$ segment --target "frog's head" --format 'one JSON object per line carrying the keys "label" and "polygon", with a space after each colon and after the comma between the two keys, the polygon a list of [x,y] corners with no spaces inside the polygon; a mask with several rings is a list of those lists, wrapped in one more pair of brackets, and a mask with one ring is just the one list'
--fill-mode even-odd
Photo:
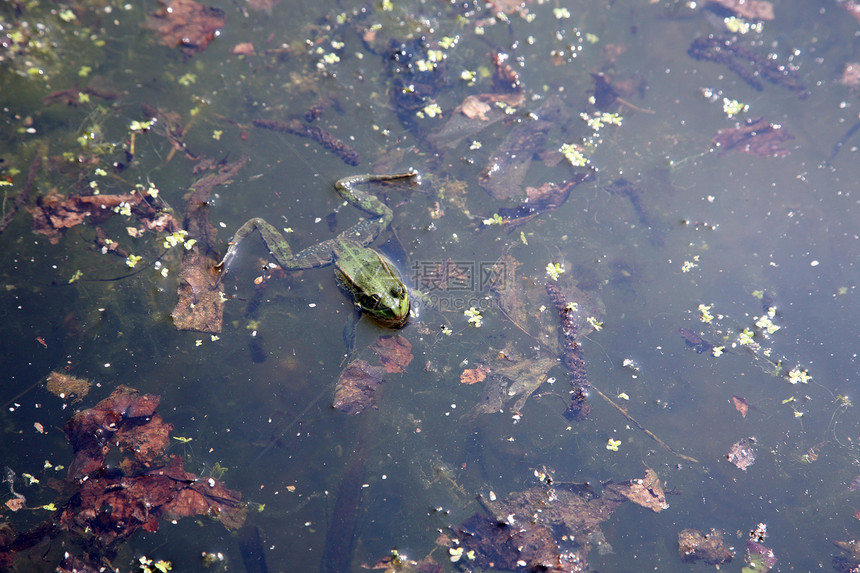
{"label": "frog's head", "polygon": [[361,297],[357,301],[362,311],[369,317],[382,326],[390,328],[400,328],[405,324],[409,316],[410,306],[410,297],[407,289],[398,276],[394,276],[387,289]]}
{"label": "frog's head", "polygon": [[335,272],[338,284],[353,300],[363,313],[382,326],[392,328],[398,328],[404,325],[408,319],[410,307],[410,299],[408,291],[397,269],[386,256],[374,250],[361,247],[354,244],[344,244],[339,246]]}

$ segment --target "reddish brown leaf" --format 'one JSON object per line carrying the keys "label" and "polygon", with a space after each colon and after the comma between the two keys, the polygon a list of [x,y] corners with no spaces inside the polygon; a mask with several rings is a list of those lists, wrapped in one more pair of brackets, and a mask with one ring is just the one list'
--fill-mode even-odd
{"label": "reddish brown leaf", "polygon": [[25,507],[25,500],[21,498],[12,498],[6,501],[5,504],[6,507],[13,512],[16,512]]}
{"label": "reddish brown leaf", "polygon": [[172,48],[181,47],[185,55],[189,56],[204,50],[213,39],[216,32],[224,26],[226,21],[224,12],[217,8],[204,6],[192,0],[161,0],[162,8],[149,16],[143,26],[155,31],[159,36],[160,43]]}
{"label": "reddish brown leaf", "polygon": [[[148,204],[141,193],[84,196],[76,195],[65,197],[53,192],[39,198],[35,206],[26,208],[34,217],[34,232],[46,235],[52,244],[57,244],[67,229],[78,225],[86,221],[97,223],[105,220],[114,214],[114,208],[126,203],[130,205],[134,214],[141,219],[149,219],[162,215]],[[170,221],[163,227],[171,231],[176,230],[175,221],[168,215]]]}
{"label": "reddish brown leaf", "polygon": [[200,479],[182,468],[182,459],[175,455],[168,466],[139,475],[123,475],[107,477],[92,477],[81,483],[80,494],[72,498],[60,513],[60,521],[67,526],[91,531],[100,545],[106,546],[125,539],[139,529],[157,531],[159,518],[175,519],[195,515],[210,515],[218,519],[229,528],[236,528],[244,521],[245,510],[240,501],[241,494],[229,490],[213,479]]}
{"label": "reddish brown leaf", "polygon": [[732,402],[737,411],[741,413],[742,417],[745,418],[749,408],[749,404],[745,399],[735,395],[732,395]]}
{"label": "reddish brown leaf", "polygon": [[223,316],[223,285],[214,269],[216,262],[209,254],[216,250],[215,244],[217,231],[208,220],[209,200],[214,189],[219,186],[228,185],[247,162],[249,157],[244,156],[237,161],[221,165],[217,172],[203,176],[192,185],[192,191],[185,195],[185,225],[189,237],[198,241],[194,247],[184,253],[180,273],[181,282],[178,288],[179,300],[171,315],[177,329],[215,334],[221,332]]}
{"label": "reddish brown leaf", "polygon": [[487,374],[492,370],[484,365],[479,365],[477,368],[464,370],[460,377],[460,382],[464,384],[473,384],[481,382],[485,379]]}
{"label": "reddish brown leaf", "polygon": [[112,394],[91,408],[78,413],[66,424],[65,432],[75,452],[75,458],[69,468],[69,477],[82,478],[105,468],[105,458],[113,445],[133,453],[135,463],[143,467],[150,465],[156,457],[161,455],[167,443],[167,434],[173,426],[165,423],[154,411],[160,399],[152,395],[142,395],[136,390],[120,385]]}
{"label": "reddish brown leaf", "polygon": [[246,42],[237,44],[231,49],[231,53],[238,55],[247,55],[245,56],[253,55],[255,52],[253,43],[249,42]]}
{"label": "reddish brown leaf", "polygon": [[380,336],[371,348],[378,356],[381,364],[385,369],[386,372],[393,373],[403,372],[413,358],[411,351],[411,343],[405,338],[399,335],[390,335],[386,336]]}

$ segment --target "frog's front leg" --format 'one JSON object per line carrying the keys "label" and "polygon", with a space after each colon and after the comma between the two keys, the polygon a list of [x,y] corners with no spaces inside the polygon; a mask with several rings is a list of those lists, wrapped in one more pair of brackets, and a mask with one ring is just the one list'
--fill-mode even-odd
{"label": "frog's front leg", "polygon": [[230,241],[228,249],[224,257],[216,267],[227,270],[238,250],[239,245],[244,238],[255,231],[259,231],[264,242],[274,258],[281,267],[287,269],[296,269],[294,258],[288,243],[281,233],[273,226],[261,218],[252,218],[238,229]]}

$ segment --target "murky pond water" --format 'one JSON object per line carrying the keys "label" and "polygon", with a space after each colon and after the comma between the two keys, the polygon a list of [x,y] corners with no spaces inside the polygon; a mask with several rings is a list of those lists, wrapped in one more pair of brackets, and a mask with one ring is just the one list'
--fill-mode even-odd
{"label": "murky pond water", "polygon": [[[604,2],[451,3],[221,2],[210,8],[185,2],[6,3],[0,9],[0,187],[4,217],[0,251],[2,359],[0,569],[53,572],[67,553],[97,567],[194,571],[356,571],[391,557],[390,570],[687,571],[677,543],[681,530],[721,531],[735,568],[773,565],[750,539],[773,551],[778,571],[848,570],[860,560],[845,543],[857,537],[860,424],[853,404],[857,383],[858,121],[860,10],[853,1],[768,3]],[[227,275],[210,271],[243,221],[262,216],[285,234],[294,251],[331,239],[365,216],[334,193],[334,181],[354,173],[417,171],[419,184],[369,185],[395,216],[372,246],[396,261],[413,292],[413,315],[396,333],[356,316],[329,268],[282,272],[256,237],[247,238]],[[365,364],[376,393],[359,390],[364,410],[354,416],[333,408],[337,381],[349,385],[354,365]]]}

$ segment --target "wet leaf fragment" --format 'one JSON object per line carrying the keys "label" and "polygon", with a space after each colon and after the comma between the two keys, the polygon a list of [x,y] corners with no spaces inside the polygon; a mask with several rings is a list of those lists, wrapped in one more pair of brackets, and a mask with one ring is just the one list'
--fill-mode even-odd
{"label": "wet leaf fragment", "polygon": [[461,374],[460,379],[460,383],[469,385],[481,382],[486,378],[487,374],[491,372],[490,368],[480,364],[478,367],[471,369],[465,369]]}
{"label": "wet leaf fragment", "polygon": [[58,372],[51,372],[48,376],[46,382],[46,389],[53,394],[64,399],[74,395],[75,399],[74,402],[78,402],[88,394],[91,386],[91,382],[85,379],[71,376]]}
{"label": "wet leaf fragment", "polygon": [[687,528],[678,533],[678,540],[679,554],[685,562],[693,562],[701,560],[710,565],[718,566],[732,561],[734,555],[726,546],[723,539],[723,532],[713,529],[708,533],[703,533],[695,529]]}
{"label": "wet leaf fragment", "polygon": [[747,414],[749,408],[749,404],[745,399],[735,395],[732,395],[732,402],[737,411],[741,413],[742,417],[745,418]]}
{"label": "wet leaf fragment", "polygon": [[669,507],[659,478],[654,470],[647,467],[645,477],[642,479],[631,480],[628,486],[619,490],[621,494],[631,501],[643,507],[650,509],[656,513],[668,508]]}
{"label": "wet leaf fragment", "polygon": [[225,26],[226,20],[224,12],[218,8],[204,6],[192,0],[161,0],[162,8],[149,16],[143,26],[154,31],[158,34],[160,43],[171,48],[181,47],[184,55],[189,56],[203,51],[214,38],[216,33]]}
{"label": "wet leaf fragment", "polygon": [[216,187],[231,184],[235,176],[248,161],[248,156],[244,156],[237,161],[221,165],[217,172],[203,176],[194,183],[190,192],[185,195],[185,218],[184,225],[189,237],[197,241],[194,246],[183,254],[178,291],[178,301],[171,315],[177,329],[216,334],[221,332],[223,317],[223,288],[219,274],[214,270],[217,264],[216,241],[217,230],[211,224],[208,219],[210,197]]}
{"label": "wet leaf fragment", "polygon": [[754,446],[756,439],[752,437],[741,440],[732,445],[727,455],[728,461],[740,469],[744,471],[756,461],[756,452]]}
{"label": "wet leaf fragment", "polygon": [[292,119],[285,121],[278,121],[257,119],[253,123],[255,127],[267,129],[311,139],[315,141],[327,150],[335,154],[348,165],[355,166],[359,165],[361,161],[359,153],[352,147],[322,128],[306,124],[297,119]]}
{"label": "wet leaf fragment", "polygon": [[405,338],[399,335],[380,336],[371,348],[377,355],[385,371],[389,373],[396,373],[403,372],[412,360],[413,356],[411,352],[411,343]]}
{"label": "wet leaf fragment", "polygon": [[733,128],[722,128],[713,139],[714,144],[721,149],[720,155],[724,155],[729,151],[734,150],[761,157],[780,157],[788,155],[789,151],[781,147],[784,142],[795,138],[779,125],[769,123],[763,117],[747,119],[743,124]]}
{"label": "wet leaf fragment", "polygon": [[337,381],[335,397],[333,406],[337,409],[348,414],[355,415],[370,407],[376,407],[376,391],[384,381],[385,368],[378,366],[372,366],[364,360],[356,359],[351,362],[341,373]]}
{"label": "wet leaf fragment", "polygon": [[577,174],[572,178],[559,183],[549,182],[543,184],[539,187],[526,187],[525,191],[526,197],[519,206],[512,208],[500,208],[498,213],[503,219],[503,226],[507,232],[511,232],[539,215],[556,209],[565,203],[573,189],[580,184],[591,179],[593,175],[591,171]]}

